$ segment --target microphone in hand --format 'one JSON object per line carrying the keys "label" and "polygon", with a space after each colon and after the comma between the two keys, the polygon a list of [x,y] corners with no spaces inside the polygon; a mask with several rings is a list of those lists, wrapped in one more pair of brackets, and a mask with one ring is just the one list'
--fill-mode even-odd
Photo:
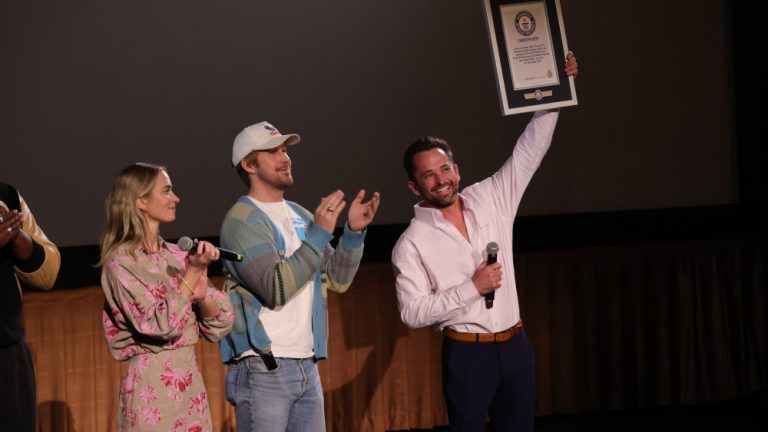
{"label": "microphone in hand", "polygon": [[[487,256],[486,265],[490,265],[497,262],[497,256],[499,248],[498,244],[495,242],[488,242],[486,249]],[[495,290],[489,292],[484,295],[486,309],[492,308],[495,297]]]}
{"label": "microphone in hand", "polygon": [[[185,236],[179,239],[177,244],[180,249],[184,251],[187,251],[191,254],[195,254],[198,241],[197,240],[193,240],[189,237]],[[220,259],[240,262],[243,260],[243,256],[233,251],[217,247],[216,248],[220,254]]]}

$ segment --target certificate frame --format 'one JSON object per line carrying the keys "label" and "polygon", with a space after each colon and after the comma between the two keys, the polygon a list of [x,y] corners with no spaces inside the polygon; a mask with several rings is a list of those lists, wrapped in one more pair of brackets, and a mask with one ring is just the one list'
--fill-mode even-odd
{"label": "certificate frame", "polygon": [[573,77],[567,77],[564,71],[565,59],[568,49],[560,4],[560,0],[484,0],[484,8],[489,39],[491,47],[499,97],[503,116],[533,111],[578,105],[578,101]]}

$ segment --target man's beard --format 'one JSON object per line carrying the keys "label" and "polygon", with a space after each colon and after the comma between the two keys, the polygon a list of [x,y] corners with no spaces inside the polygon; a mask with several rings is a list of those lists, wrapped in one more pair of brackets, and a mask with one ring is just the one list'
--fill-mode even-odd
{"label": "man's beard", "polygon": [[454,204],[458,196],[458,184],[452,184],[452,191],[449,196],[444,198],[440,198],[430,195],[423,198],[425,202],[434,207],[440,209],[449,207]]}

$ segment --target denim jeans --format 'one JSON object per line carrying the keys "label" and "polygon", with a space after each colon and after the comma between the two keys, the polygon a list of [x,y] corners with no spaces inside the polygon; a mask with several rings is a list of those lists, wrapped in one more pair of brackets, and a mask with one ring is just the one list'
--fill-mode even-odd
{"label": "denim jeans", "polygon": [[239,432],[325,432],[324,401],[318,368],[313,358],[300,359],[276,358],[277,368],[269,371],[260,357],[249,357],[229,365],[226,377],[225,390],[227,399],[234,407]]}

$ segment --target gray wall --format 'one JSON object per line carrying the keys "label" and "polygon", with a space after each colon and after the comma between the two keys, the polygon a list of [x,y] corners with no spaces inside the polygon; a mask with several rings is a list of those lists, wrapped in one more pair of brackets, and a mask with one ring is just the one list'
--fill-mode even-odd
{"label": "gray wall", "polygon": [[[465,186],[491,173],[509,153],[530,114],[501,117],[481,0],[328,0],[235,0],[215,2],[200,0],[52,0],[0,1],[0,180],[17,185],[50,236],[61,246],[97,243],[103,220],[103,202],[115,175],[123,166],[139,160],[167,165],[181,200],[177,222],[163,229],[165,237],[217,235],[222,216],[244,188],[229,164],[232,138],[245,126],[267,118],[284,132],[300,132],[304,141],[292,150],[296,183],[286,196],[312,209],[321,196],[339,187],[352,196],[358,188],[381,191],[383,199],[377,224],[408,222],[415,199],[408,193],[400,164],[403,147],[423,134],[436,134],[453,144]],[[580,106],[563,109],[553,147],[525,197],[522,214],[549,214],[735,203],[738,197],[731,119],[730,44],[724,2],[688,0],[645,2],[601,0],[561,0],[569,46],[577,53],[581,74],[576,83]]]}

